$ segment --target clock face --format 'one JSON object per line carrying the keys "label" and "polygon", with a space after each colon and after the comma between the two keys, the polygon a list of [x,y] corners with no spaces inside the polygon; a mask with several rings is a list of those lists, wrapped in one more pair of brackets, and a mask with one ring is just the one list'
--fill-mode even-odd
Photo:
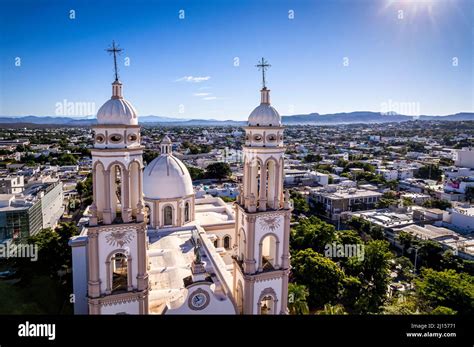
{"label": "clock face", "polygon": [[206,291],[198,290],[190,296],[189,302],[190,308],[196,310],[201,310],[205,308],[208,305],[209,301],[209,295]]}
{"label": "clock face", "polygon": [[206,298],[204,294],[200,293],[199,293],[195,295],[194,295],[192,299],[192,303],[194,307],[199,308],[201,308],[206,302]]}

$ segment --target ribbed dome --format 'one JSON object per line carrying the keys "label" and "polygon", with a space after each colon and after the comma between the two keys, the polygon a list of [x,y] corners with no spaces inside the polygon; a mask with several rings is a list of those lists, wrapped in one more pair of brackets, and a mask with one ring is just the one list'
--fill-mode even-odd
{"label": "ribbed dome", "polygon": [[248,119],[248,126],[281,126],[281,118],[278,112],[270,104],[270,97],[269,92],[271,91],[264,87],[261,91],[261,104],[254,109],[250,115]]}
{"label": "ribbed dome", "polygon": [[253,110],[248,119],[249,126],[281,126],[281,118],[278,112],[271,105],[267,104],[261,104]]}
{"label": "ribbed dome", "polygon": [[104,103],[97,113],[97,120],[98,124],[127,125],[138,125],[138,121],[137,112],[131,103],[126,100],[122,97],[122,84],[119,80],[112,82],[113,91],[111,99]]}
{"label": "ribbed dome", "polygon": [[97,120],[98,124],[106,124],[129,125],[137,125],[138,123],[137,113],[134,107],[127,100],[123,99],[110,99],[100,108],[97,114]]}
{"label": "ribbed dome", "polygon": [[144,194],[146,198],[155,199],[173,199],[185,197],[194,193],[191,177],[185,165],[177,158],[170,154],[162,154],[147,165],[144,171],[144,185],[143,183]]}

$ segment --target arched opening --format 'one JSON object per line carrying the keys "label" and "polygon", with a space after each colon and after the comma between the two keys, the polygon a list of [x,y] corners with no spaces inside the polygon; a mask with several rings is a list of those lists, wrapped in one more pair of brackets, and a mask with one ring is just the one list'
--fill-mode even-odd
{"label": "arched opening", "polygon": [[223,247],[227,250],[228,250],[232,247],[230,247],[231,243],[231,237],[229,235],[225,235],[227,236],[224,236],[223,241]]}
{"label": "arched opening", "polygon": [[236,297],[237,309],[239,314],[243,314],[243,287],[241,281],[239,280],[236,290]]}
{"label": "arched opening", "polygon": [[146,224],[148,225],[152,225],[152,222],[151,224],[152,219],[151,210],[149,205],[145,205],[146,219]]}
{"label": "arched opening", "polygon": [[163,210],[163,216],[164,226],[172,226],[173,224],[173,210],[171,206],[165,206]]}
{"label": "arched opening", "polygon": [[261,298],[259,305],[259,314],[264,315],[270,315],[275,314],[275,300],[273,296],[271,295],[266,295]]}
{"label": "arched opening", "polygon": [[122,166],[117,163],[110,165],[109,168],[110,202],[110,208],[112,215],[112,221],[116,218],[122,219],[122,209],[126,206],[124,205],[125,201],[124,198],[126,194],[124,187],[124,176],[126,176]]}
{"label": "arched opening", "polygon": [[214,241],[214,247],[217,248],[218,248],[219,240],[219,238],[216,238]]}
{"label": "arched opening", "polygon": [[104,167],[100,161],[96,163],[93,175],[94,179],[93,185],[94,191],[94,199],[96,204],[97,210],[97,216],[99,220],[102,220],[103,212],[106,207],[106,201],[104,191],[105,186]]}
{"label": "arched opening", "polygon": [[276,162],[273,160],[269,160],[266,167],[267,175],[266,185],[267,203],[268,207],[273,209],[275,206],[276,188],[277,190],[276,183]]}
{"label": "arched opening", "polygon": [[238,238],[239,250],[238,254],[239,260],[243,261],[244,259],[244,254],[246,246],[246,239],[245,232],[243,228],[242,227],[239,231]]}
{"label": "arched opening", "polygon": [[185,222],[189,222],[190,220],[190,206],[189,202],[186,202],[185,205],[184,214],[184,218]]}
{"label": "arched opening", "polygon": [[263,238],[260,244],[260,254],[261,254],[259,267],[259,271],[265,271],[272,270],[277,268],[277,261],[278,241],[275,235],[269,234]]}
{"label": "arched opening", "polygon": [[127,291],[128,285],[128,260],[126,255],[122,253],[116,253],[111,257],[112,275],[112,292]]}
{"label": "arched opening", "polygon": [[139,192],[141,191],[140,184],[140,180],[141,172],[140,163],[134,160],[129,167],[129,189],[130,195],[129,208],[131,208],[133,217],[136,217],[137,213],[137,207],[139,203],[140,199]]}

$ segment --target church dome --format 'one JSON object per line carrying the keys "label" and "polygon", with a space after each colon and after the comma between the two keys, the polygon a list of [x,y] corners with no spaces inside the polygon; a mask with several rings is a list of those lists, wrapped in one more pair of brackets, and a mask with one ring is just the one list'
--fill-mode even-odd
{"label": "church dome", "polygon": [[185,197],[194,193],[191,177],[185,165],[177,158],[170,154],[162,154],[147,165],[144,171],[144,183],[143,188],[145,197],[151,199],[173,199]]}
{"label": "church dome", "polygon": [[261,104],[254,109],[250,115],[248,119],[248,126],[281,126],[281,118],[277,110],[270,105],[269,93],[268,89],[265,88],[261,90]]}
{"label": "church dome", "polygon": [[123,125],[138,125],[138,120],[137,113],[135,109],[132,104],[123,98],[122,93],[122,85],[120,81],[116,81],[112,84],[113,88],[113,93],[112,98],[103,104],[99,110],[97,114],[97,120],[98,124]]}

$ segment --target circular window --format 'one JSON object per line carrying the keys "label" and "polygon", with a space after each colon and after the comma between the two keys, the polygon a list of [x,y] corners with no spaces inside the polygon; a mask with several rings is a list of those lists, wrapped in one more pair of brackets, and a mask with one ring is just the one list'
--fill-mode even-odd
{"label": "circular window", "polygon": [[105,140],[105,136],[103,134],[99,134],[95,136],[95,139],[96,143],[103,143]]}
{"label": "circular window", "polygon": [[129,141],[133,142],[137,140],[138,138],[137,134],[129,134],[128,137],[128,141]]}
{"label": "circular window", "polygon": [[253,140],[258,142],[262,140],[262,136],[260,134],[256,134],[255,136],[254,134]]}
{"label": "circular window", "polygon": [[283,135],[280,135],[279,138],[280,141],[284,140],[283,139]]}
{"label": "circular window", "polygon": [[267,137],[267,141],[271,142],[276,141],[276,135],[274,134],[269,134]]}
{"label": "circular window", "polygon": [[118,143],[118,142],[122,141],[122,136],[118,134],[114,134],[112,135],[111,135],[109,139],[110,139],[110,141],[114,143]]}

